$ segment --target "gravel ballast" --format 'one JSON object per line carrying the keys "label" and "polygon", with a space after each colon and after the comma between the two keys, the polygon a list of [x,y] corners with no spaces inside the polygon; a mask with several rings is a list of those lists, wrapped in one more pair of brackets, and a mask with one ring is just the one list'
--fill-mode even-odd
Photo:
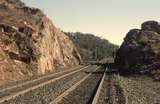
{"label": "gravel ballast", "polygon": [[[47,104],[53,100],[62,93],[66,90],[72,86],[77,82],[83,78],[83,77],[87,75],[88,74],[83,71],[79,71],[81,72],[74,73],[74,74],[63,78],[54,82],[44,86],[31,91],[24,94],[8,101],[3,103],[4,104]],[[86,69],[83,70],[89,70],[93,69],[98,66],[94,66],[90,67]]]}
{"label": "gravel ballast", "polygon": [[125,93],[128,103],[129,104],[160,104],[160,82],[156,81],[155,81],[151,78],[147,76],[142,76],[128,77],[120,76],[120,82],[122,86],[124,89]]}
{"label": "gravel ballast", "polygon": [[99,73],[97,74],[95,73],[93,74],[83,82],[74,90],[67,96],[62,99],[58,104],[87,104],[91,102],[95,93],[97,86],[97,85],[101,79],[103,74],[104,73]]}

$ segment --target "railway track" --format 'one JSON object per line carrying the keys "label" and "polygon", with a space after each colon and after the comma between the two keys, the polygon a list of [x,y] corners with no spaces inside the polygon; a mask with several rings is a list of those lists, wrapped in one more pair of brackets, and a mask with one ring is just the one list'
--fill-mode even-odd
{"label": "railway track", "polygon": [[115,90],[115,94],[116,104],[127,104],[127,100],[124,94],[124,91],[119,80],[119,74],[118,76],[117,74],[116,78],[115,82],[116,81],[114,85]]}
{"label": "railway track", "polygon": [[96,104],[99,96],[99,93],[101,89],[105,76],[105,69],[99,68],[96,69],[87,75],[82,79],[74,85],[69,89],[62,94],[54,100],[49,104]]}
{"label": "railway track", "polygon": [[110,73],[106,73],[104,77],[103,83],[101,87],[99,88],[101,88],[98,95],[99,95],[99,98],[96,98],[99,100],[96,100],[97,102],[93,104],[128,104],[125,96],[124,91],[121,85],[118,77],[120,76],[117,74]]}
{"label": "railway track", "polygon": [[0,91],[0,95],[1,97],[1,93],[5,92],[9,90],[24,86],[29,84],[33,84],[32,83],[44,80],[44,81],[50,78],[56,77],[61,75],[62,74],[68,73],[72,71],[76,70],[80,68],[82,68],[82,66],[80,66],[73,68],[73,69],[60,72],[54,73],[40,77],[32,80],[29,80],[16,84],[1,88]]}
{"label": "railway track", "polygon": [[36,81],[51,77],[61,75],[59,74],[64,74],[72,71],[75,70],[82,68],[84,66],[79,66],[81,65],[74,67],[67,70],[62,71],[58,72],[56,72],[49,74],[35,77],[24,80],[12,82],[5,84],[0,86],[0,93],[3,92],[7,91],[8,90],[15,88],[19,86],[23,86],[33,82],[38,82]]}
{"label": "railway track", "polygon": [[90,66],[86,66],[82,68],[76,68],[72,70],[60,72],[58,73],[56,73],[46,76],[36,79],[22,83],[18,85],[11,86],[4,89],[1,89],[0,92],[0,103],[2,103],[14,98],[18,96],[28,92],[30,91],[38,88],[53,82],[65,77],[81,71],[89,67]]}
{"label": "railway track", "polygon": [[0,90],[0,100],[0,104],[127,104],[123,90],[119,82],[118,75],[107,73],[106,72],[107,69],[103,69],[102,67],[94,66],[90,65],[82,68],[74,69],[70,71],[67,71],[54,74],[53,75],[45,76],[42,78],[23,83],[20,85],[9,87],[5,89]]}
{"label": "railway track", "polygon": [[97,90],[92,101],[92,104],[98,104],[98,100],[100,96],[100,92],[102,88],[106,75],[105,71],[103,75],[103,76],[97,88]]}

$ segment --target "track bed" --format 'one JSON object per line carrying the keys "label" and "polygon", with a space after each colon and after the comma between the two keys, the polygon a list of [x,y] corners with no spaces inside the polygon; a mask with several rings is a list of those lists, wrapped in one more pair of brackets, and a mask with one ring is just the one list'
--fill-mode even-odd
{"label": "track bed", "polygon": [[96,91],[97,85],[101,79],[101,78],[103,74],[92,74],[90,77],[83,82],[73,91],[67,96],[62,99],[58,104],[86,104],[90,103],[93,99],[94,94]]}

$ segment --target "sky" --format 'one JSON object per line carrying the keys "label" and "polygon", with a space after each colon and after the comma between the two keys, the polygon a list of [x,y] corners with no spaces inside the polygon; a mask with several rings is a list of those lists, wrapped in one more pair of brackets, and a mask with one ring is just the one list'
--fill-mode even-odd
{"label": "sky", "polygon": [[92,33],[103,38],[107,39],[111,42],[115,44],[119,45],[122,43],[123,39],[128,31],[131,29],[136,28],[140,28],[141,24],[145,21],[152,20],[160,21],[160,0],[21,0],[25,2],[27,6],[36,7],[42,9],[45,14],[51,19],[56,26],[64,31],[69,32],[75,32]]}

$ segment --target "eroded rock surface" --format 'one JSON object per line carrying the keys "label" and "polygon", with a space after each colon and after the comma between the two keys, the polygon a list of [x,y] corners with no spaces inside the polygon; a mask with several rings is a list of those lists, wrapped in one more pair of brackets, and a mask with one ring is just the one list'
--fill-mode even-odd
{"label": "eroded rock surface", "polygon": [[120,71],[124,72],[135,73],[141,73],[154,74],[156,79],[160,79],[156,77],[159,76],[160,70],[160,23],[159,23],[155,21],[148,21],[144,23],[143,23],[141,27],[143,29],[134,29],[129,31],[129,32],[124,39],[124,41],[121,46],[117,53],[115,61],[118,66],[120,67]]}
{"label": "eroded rock surface", "polygon": [[65,67],[71,65],[76,65],[80,63],[81,62],[81,58],[75,46],[66,35],[53,25],[52,21],[47,18],[45,14],[43,14],[41,10],[34,8],[30,8],[28,7],[23,3],[19,0],[1,0],[0,3],[0,58],[0,79],[1,81],[8,80],[19,80],[29,76],[45,74],[47,72],[51,72],[60,67]]}

